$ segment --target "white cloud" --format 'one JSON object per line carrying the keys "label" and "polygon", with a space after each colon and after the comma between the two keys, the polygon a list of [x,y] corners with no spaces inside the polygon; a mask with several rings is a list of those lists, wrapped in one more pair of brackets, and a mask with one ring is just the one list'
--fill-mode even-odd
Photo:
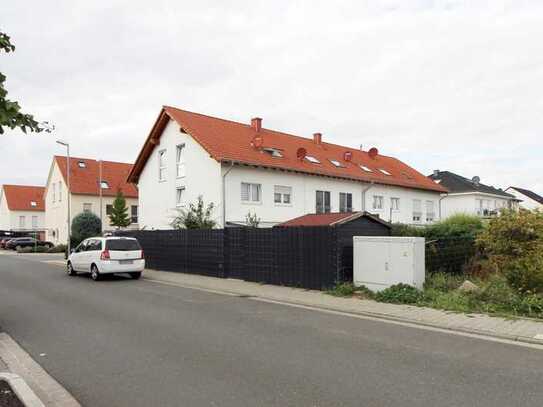
{"label": "white cloud", "polygon": [[543,192],[541,164],[543,115],[543,56],[541,48],[543,5],[536,1],[471,1],[391,0],[322,2],[312,1],[156,2],[61,2],[54,10],[47,2],[13,3],[3,11],[4,30],[10,33],[18,48],[13,55],[0,55],[11,97],[20,100],[25,110],[56,124],[57,134],[33,136],[6,135],[0,138],[0,182],[44,182],[52,153],[61,152],[54,143],[55,136],[70,139],[76,155],[132,162],[163,103],[246,122],[253,114],[264,117],[264,126],[305,135],[321,130],[326,140],[354,146],[377,146],[385,154],[394,155],[427,174],[434,168],[447,169],[503,187],[513,184]]}

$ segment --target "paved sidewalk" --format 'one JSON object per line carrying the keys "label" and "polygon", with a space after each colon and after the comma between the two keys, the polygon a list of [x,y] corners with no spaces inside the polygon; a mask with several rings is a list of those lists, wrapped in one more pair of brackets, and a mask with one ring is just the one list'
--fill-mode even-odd
{"label": "paved sidewalk", "polygon": [[146,270],[144,275],[146,279],[223,293],[253,297],[265,300],[282,302],[311,307],[415,324],[479,335],[543,345],[543,322],[529,319],[508,319],[479,314],[463,314],[415,306],[380,303],[369,300],[362,300],[354,298],[338,298],[317,291],[253,283],[238,280],[217,278],[186,274],[151,270]]}

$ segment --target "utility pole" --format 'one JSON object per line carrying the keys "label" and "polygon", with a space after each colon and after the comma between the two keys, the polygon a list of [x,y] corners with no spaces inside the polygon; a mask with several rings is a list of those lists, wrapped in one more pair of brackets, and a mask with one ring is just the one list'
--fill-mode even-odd
{"label": "utility pole", "polygon": [[55,142],[60,145],[65,146],[67,150],[67,206],[68,204],[67,213],[67,230],[68,234],[67,243],[67,256],[69,256],[71,251],[71,200],[70,177],[70,145],[66,141],[58,140]]}

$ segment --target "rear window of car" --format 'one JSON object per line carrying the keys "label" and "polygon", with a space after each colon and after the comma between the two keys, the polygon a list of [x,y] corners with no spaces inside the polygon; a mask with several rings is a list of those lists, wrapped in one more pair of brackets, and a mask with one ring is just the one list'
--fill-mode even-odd
{"label": "rear window of car", "polygon": [[137,240],[129,239],[116,239],[112,240],[106,240],[106,249],[114,251],[130,251],[141,250],[141,246]]}

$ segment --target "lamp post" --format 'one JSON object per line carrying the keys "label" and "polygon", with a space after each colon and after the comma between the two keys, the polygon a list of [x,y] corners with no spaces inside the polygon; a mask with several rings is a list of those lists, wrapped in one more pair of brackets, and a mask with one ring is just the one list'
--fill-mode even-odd
{"label": "lamp post", "polygon": [[67,151],[67,202],[68,208],[67,213],[68,211],[67,218],[68,235],[67,244],[67,256],[69,256],[71,251],[71,201],[70,194],[71,196],[70,189],[70,146],[68,142],[61,140],[57,140],[56,143],[60,145],[65,146]]}

